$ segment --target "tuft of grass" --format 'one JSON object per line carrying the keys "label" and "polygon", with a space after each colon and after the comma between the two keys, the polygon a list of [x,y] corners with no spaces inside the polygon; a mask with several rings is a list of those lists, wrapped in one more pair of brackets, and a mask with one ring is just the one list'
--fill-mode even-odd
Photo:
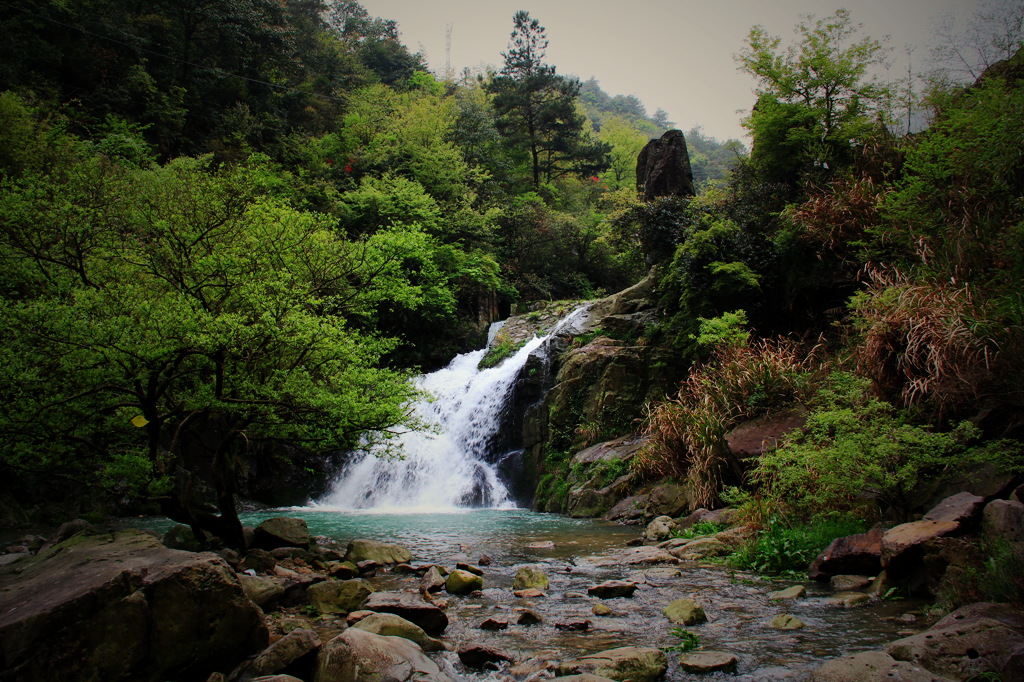
{"label": "tuft of grass", "polygon": [[668,652],[687,652],[697,650],[701,648],[699,635],[689,630],[680,627],[676,627],[668,631],[678,639],[677,643],[663,649]]}
{"label": "tuft of grass", "polygon": [[672,536],[676,538],[687,539],[712,535],[727,529],[729,524],[701,521],[686,529],[672,531]]}
{"label": "tuft of grass", "polygon": [[518,342],[507,340],[496,344],[490,348],[478,364],[478,368],[482,370],[496,366],[509,357],[513,355],[525,344],[525,340]]}
{"label": "tuft of grass", "polygon": [[768,527],[730,557],[729,562],[734,567],[768,575],[783,575],[793,573],[805,573],[811,563],[834,539],[866,531],[864,523],[856,519],[834,517],[819,520],[810,524],[787,525],[776,519],[772,520]]}

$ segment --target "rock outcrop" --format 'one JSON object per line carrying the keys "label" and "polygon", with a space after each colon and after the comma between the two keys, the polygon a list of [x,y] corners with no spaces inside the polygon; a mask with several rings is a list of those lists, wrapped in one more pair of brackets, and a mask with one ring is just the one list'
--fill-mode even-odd
{"label": "rock outcrop", "polygon": [[267,644],[268,633],[260,611],[247,597],[232,569],[215,554],[186,552],[164,548],[156,537],[127,529],[114,534],[92,535],[81,533],[11,567],[0,568],[0,640],[3,646],[3,668],[19,680],[73,679],[78,681],[157,680],[184,677],[213,668],[232,669],[237,662]]}
{"label": "rock outcrop", "polygon": [[693,196],[695,192],[691,168],[685,138],[681,130],[669,130],[659,139],[651,139],[638,155],[636,170],[637,190],[646,202],[663,196]]}

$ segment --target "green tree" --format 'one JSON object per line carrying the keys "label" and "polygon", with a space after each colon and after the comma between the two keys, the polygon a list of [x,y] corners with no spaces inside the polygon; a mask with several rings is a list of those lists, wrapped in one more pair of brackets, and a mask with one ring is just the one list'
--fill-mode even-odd
{"label": "green tree", "polygon": [[636,168],[637,158],[640,152],[646,144],[649,138],[628,121],[620,116],[615,116],[605,121],[599,134],[599,139],[610,146],[610,167],[603,175],[603,179],[611,189],[619,189],[625,187],[636,187]]}
{"label": "green tree", "polygon": [[[757,144],[766,136],[780,137],[795,144],[810,168],[828,168],[849,159],[851,142],[862,141],[876,130],[879,117],[885,118],[892,90],[871,73],[872,68],[885,63],[888,51],[882,42],[868,37],[857,37],[862,25],[853,23],[848,10],[841,9],[831,16],[819,20],[808,14],[795,28],[799,41],[783,50],[781,37],[770,35],[763,26],[754,26],[749,33],[746,44],[737,57],[740,69],[755,77],[758,83],[758,104],[745,122],[754,137],[754,156],[758,156]],[[790,147],[773,145],[773,150],[780,154],[791,153]]]}
{"label": "green tree", "polygon": [[543,27],[524,10],[514,15],[514,26],[508,51],[502,54],[505,60],[504,69],[489,83],[489,89],[494,95],[494,108],[497,115],[497,130],[514,147],[523,150],[527,157],[534,188],[570,172],[586,175],[596,175],[607,167],[608,146],[591,139],[584,131],[585,117],[578,112],[576,104],[580,89],[580,81],[555,74],[555,68],[543,62],[548,41]]}

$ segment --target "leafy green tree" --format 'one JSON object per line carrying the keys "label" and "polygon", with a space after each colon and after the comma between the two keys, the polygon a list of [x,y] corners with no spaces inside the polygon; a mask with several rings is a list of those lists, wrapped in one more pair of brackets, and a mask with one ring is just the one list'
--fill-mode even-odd
{"label": "leafy green tree", "polygon": [[576,103],[580,90],[580,81],[557,75],[554,67],[543,62],[548,42],[544,28],[525,11],[518,11],[514,17],[514,26],[508,51],[502,53],[506,63],[501,71],[489,84],[489,89],[494,95],[494,108],[497,115],[497,129],[514,148],[522,149],[526,155],[534,188],[568,173],[595,175],[607,167],[608,145],[591,140],[584,130],[585,118],[577,111]]}
{"label": "leafy green tree", "polygon": [[624,118],[617,116],[605,121],[599,134],[599,139],[610,146],[610,167],[602,176],[610,189],[619,189],[623,187],[636,187],[636,168],[637,158],[640,152],[647,143],[649,138]]}
{"label": "leafy green tree", "polygon": [[783,50],[781,37],[770,35],[763,26],[754,26],[749,33],[746,44],[737,57],[740,68],[757,79],[758,104],[745,122],[754,137],[754,156],[770,156],[756,148],[762,138],[781,138],[786,144],[772,143],[771,163],[779,162],[774,157],[791,153],[795,147],[808,169],[827,168],[849,161],[851,142],[864,140],[876,131],[879,117],[885,118],[892,90],[871,73],[871,68],[884,64],[888,53],[882,42],[868,37],[857,37],[862,25],[853,24],[849,10],[841,9],[821,20],[809,15],[796,26],[798,42]]}

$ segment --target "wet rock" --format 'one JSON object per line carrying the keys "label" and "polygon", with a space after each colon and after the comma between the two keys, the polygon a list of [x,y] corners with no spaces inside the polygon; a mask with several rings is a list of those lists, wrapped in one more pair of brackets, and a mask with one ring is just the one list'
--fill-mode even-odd
{"label": "wet rock", "polygon": [[637,588],[636,583],[616,580],[610,580],[588,588],[588,594],[603,599],[609,599],[623,597],[631,597]]}
{"label": "wet rock", "polygon": [[516,609],[519,614],[517,620],[517,624],[527,626],[542,623],[544,619],[540,614],[533,610],[529,609]]}
{"label": "wet rock", "polygon": [[554,625],[555,628],[562,631],[586,631],[590,629],[592,623],[588,620],[575,620],[571,621],[566,621],[556,622]]}
{"label": "wet rock", "polygon": [[792,614],[778,614],[771,619],[768,624],[771,628],[779,630],[793,630],[805,627],[805,623]]}
{"label": "wet rock", "polygon": [[634,495],[622,499],[607,511],[604,516],[605,520],[617,521],[623,523],[640,523],[644,514],[644,497],[641,495]]}
{"label": "wet rock", "polygon": [[965,491],[945,499],[924,515],[923,520],[936,521],[947,521],[957,523],[965,531],[975,530],[985,504],[985,498]]}
{"label": "wet rock", "polygon": [[552,679],[552,682],[615,682],[611,678],[593,674],[585,673],[586,674],[569,675],[556,677]]}
{"label": "wet rock", "polygon": [[431,566],[423,576],[420,583],[420,589],[427,592],[436,592],[444,588],[446,581],[446,577],[441,572],[439,568],[435,566]]}
{"label": "wet rock", "polygon": [[99,529],[83,519],[75,519],[59,526],[52,536],[39,548],[38,553],[45,552],[54,546],[67,540],[80,533],[91,535],[98,535],[102,533]]}
{"label": "wet rock", "polygon": [[707,618],[706,614],[702,606],[692,599],[686,598],[681,598],[673,601],[663,609],[663,613],[670,621],[676,624],[687,626],[699,624],[706,622]]}
{"label": "wet rock", "polygon": [[535,588],[529,588],[521,590],[515,590],[513,593],[514,597],[528,599],[545,597],[546,596],[545,592]]}
{"label": "wet rock", "polygon": [[825,599],[825,603],[836,606],[841,606],[845,608],[851,608],[869,603],[872,599],[869,595],[859,592],[838,592]]}
{"label": "wet rock", "polygon": [[678,569],[670,567],[654,567],[646,570],[639,574],[643,576],[644,580],[668,580],[677,578],[682,576],[682,572]]}
{"label": "wet rock", "polygon": [[204,540],[200,541],[190,527],[182,524],[177,524],[166,531],[161,537],[161,542],[166,548],[197,552],[207,549],[207,543],[213,536],[205,531],[203,533]]}
{"label": "wet rock", "polygon": [[937,676],[912,663],[896,660],[884,652],[869,651],[828,661],[810,675],[807,682],[950,682],[950,678]]}
{"label": "wet rock", "polygon": [[647,526],[644,535],[645,539],[652,542],[660,542],[671,538],[672,534],[675,529],[675,523],[670,516],[665,515],[654,518]]}
{"label": "wet rock", "polygon": [[273,675],[301,661],[305,657],[309,658],[306,667],[311,673],[315,655],[311,655],[321,646],[321,641],[314,631],[306,629],[295,629],[279,639],[233,672],[231,676],[232,682],[250,682],[257,678]]}
{"label": "wet rock", "polygon": [[614,615],[614,611],[605,604],[599,603],[593,605],[592,609],[592,613],[596,616],[603,617]]}
{"label": "wet rock", "polygon": [[238,566],[239,571],[251,570],[257,573],[262,574],[272,573],[277,565],[276,561],[270,552],[258,549],[250,549],[245,556],[240,562]]}
{"label": "wet rock", "polygon": [[525,590],[531,588],[541,590],[546,590],[549,586],[548,578],[545,572],[540,568],[536,566],[523,566],[517,570],[514,578],[513,587],[514,590]]}
{"label": "wet rock", "polygon": [[682,546],[673,550],[668,550],[670,554],[681,560],[688,561],[694,561],[717,556],[725,556],[733,552],[733,547],[723,542],[715,537],[704,537],[694,539]]}
{"label": "wet rock", "polygon": [[882,566],[891,577],[899,578],[906,576],[919,569],[924,555],[924,545],[935,539],[953,535],[959,531],[961,525],[953,521],[942,521],[922,520],[899,525],[886,531],[883,535],[881,560]]}
{"label": "wet rock", "polygon": [[440,670],[438,666],[424,654],[418,645],[403,638],[377,635],[355,628],[350,628],[322,646],[313,682],[354,682],[374,680],[390,680],[394,682],[405,682],[409,680],[432,680],[438,682],[450,682],[450,678]]}
{"label": "wet rock", "polygon": [[434,636],[440,635],[448,625],[448,619],[445,613],[439,608],[422,600],[418,594],[405,592],[374,592],[367,600],[363,607],[368,610],[384,613],[393,613],[414,623],[420,627],[428,634]]}
{"label": "wet rock", "polygon": [[367,559],[367,560],[358,561],[356,564],[359,575],[367,578],[375,576],[380,564],[374,560]]}
{"label": "wet rock", "polygon": [[274,517],[264,521],[255,528],[253,542],[255,548],[269,550],[281,547],[295,547],[308,548],[311,539],[305,519],[290,517]]}
{"label": "wet rock", "polygon": [[482,577],[484,574],[483,570],[480,568],[464,562],[459,562],[456,566],[456,570],[462,570]]}
{"label": "wet rock", "polygon": [[483,589],[483,580],[481,576],[461,569],[455,569],[447,578],[445,582],[445,587],[446,591],[452,594],[464,595],[474,591]]}
{"label": "wet rock", "polygon": [[995,500],[984,506],[983,537],[989,541],[1003,541],[1015,543],[1024,542],[1024,503],[1011,500]]}
{"label": "wet rock", "polygon": [[584,656],[558,665],[557,672],[559,676],[583,674],[595,675],[623,682],[651,682],[664,674],[667,669],[667,657],[661,650],[654,648],[630,647],[622,647]]}
{"label": "wet rock", "polygon": [[411,552],[405,547],[398,544],[386,543],[362,539],[352,540],[348,546],[344,559],[357,565],[364,561],[372,561],[382,565],[410,562],[412,557]]}
{"label": "wet rock", "polygon": [[265,612],[274,610],[284,595],[285,589],[280,579],[261,576],[253,576],[242,574],[238,578],[246,595],[250,599]]}
{"label": "wet rock", "polygon": [[705,674],[715,672],[735,672],[739,660],[736,655],[723,652],[709,651],[695,651],[682,654],[678,659],[680,667],[683,671],[693,674]]}
{"label": "wet rock", "polygon": [[482,669],[489,665],[495,665],[513,662],[513,658],[507,654],[495,648],[478,643],[471,642],[465,645],[458,650],[458,656],[461,662],[468,667],[475,669]]}
{"label": "wet rock", "polygon": [[790,600],[802,598],[806,596],[806,588],[802,585],[795,585],[785,589],[769,593],[768,597],[771,600]]}
{"label": "wet rock", "polygon": [[[954,612],[925,632],[899,640],[888,645],[884,651],[896,660],[913,662],[936,674],[962,679],[989,673],[998,673],[1006,664],[1011,653],[1024,644],[1024,632],[1005,621],[1010,620],[1002,609],[980,608],[976,608],[962,613]],[[989,617],[989,613],[1004,616],[1000,619]]]}
{"label": "wet rock", "polygon": [[810,579],[818,581],[827,581],[831,576],[841,574],[863,574],[876,575],[881,569],[882,540],[885,530],[878,528],[868,532],[835,539],[812,563],[808,572]]}
{"label": "wet rock", "polygon": [[189,678],[209,669],[230,667],[268,643],[268,634],[261,611],[248,599],[232,569],[216,555],[173,550],[163,547],[155,536],[132,530],[103,535],[80,533],[15,565],[0,569],[0,639],[3,643],[3,668],[21,680],[97,680]]}
{"label": "wet rock", "polygon": [[831,578],[829,582],[831,588],[836,591],[849,591],[858,590],[867,587],[872,584],[873,578],[865,576],[853,575],[836,575]]}
{"label": "wet rock", "polygon": [[981,619],[990,619],[998,621],[1013,629],[1024,631],[1024,612],[1008,604],[1002,603],[980,602],[964,606],[947,615],[935,623],[933,628],[940,629],[953,625]]}
{"label": "wet rock", "polygon": [[494,560],[487,554],[485,553],[480,555],[478,559],[478,564],[481,566],[488,566],[492,564]]}
{"label": "wet rock", "polygon": [[596,562],[596,566],[623,566],[665,563],[678,564],[679,560],[664,550],[651,546],[629,548],[616,556],[603,558]]}
{"label": "wet rock", "polygon": [[509,625],[507,621],[493,618],[489,618],[480,623],[479,628],[485,630],[494,631],[498,631],[507,629]]}
{"label": "wet rock", "polygon": [[278,625],[282,631],[286,634],[297,629],[303,629],[312,630],[313,628],[311,621],[306,618],[298,616],[284,617],[278,623]]}
{"label": "wet rock", "polygon": [[325,614],[335,613],[340,614],[345,614],[359,609],[374,591],[372,585],[364,579],[357,578],[349,580],[330,580],[310,585],[305,592],[312,606],[319,612]]}
{"label": "wet rock", "polygon": [[328,575],[334,578],[342,580],[356,578],[359,574],[359,569],[354,563],[347,561],[332,563],[328,569]]}
{"label": "wet rock", "polygon": [[689,489],[685,486],[667,483],[658,485],[651,489],[646,498],[644,512],[645,518],[651,519],[664,516],[674,518],[686,513],[692,508]]}
{"label": "wet rock", "polygon": [[412,641],[428,652],[444,651],[445,647],[441,641],[430,636],[419,626],[399,616],[389,613],[363,612],[365,615],[349,626],[378,635],[400,637]]}

